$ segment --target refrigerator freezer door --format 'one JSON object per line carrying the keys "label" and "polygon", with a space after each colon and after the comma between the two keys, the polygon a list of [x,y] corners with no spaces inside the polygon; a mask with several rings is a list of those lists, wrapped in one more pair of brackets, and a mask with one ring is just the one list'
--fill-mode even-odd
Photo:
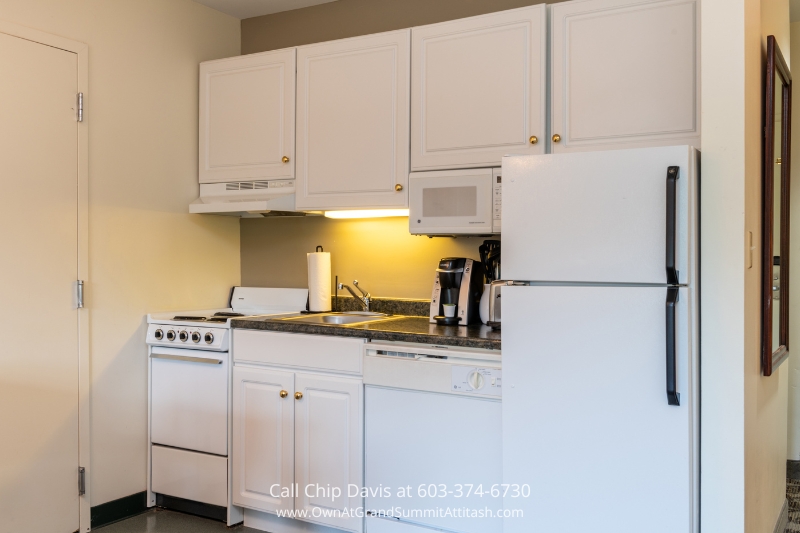
{"label": "refrigerator freezer door", "polygon": [[[674,245],[676,268],[679,273],[679,284],[692,284],[695,276],[697,173],[697,152],[689,146],[667,147],[537,156],[511,156],[503,158],[503,278],[509,280],[555,281],[560,282],[668,283],[667,266],[670,246]],[[672,209],[667,177],[671,166],[678,166],[673,212],[677,214],[674,239],[669,237],[668,210]]]}
{"label": "refrigerator freezer door", "polygon": [[503,433],[504,483],[530,486],[530,497],[504,497],[505,510],[522,509],[523,518],[505,518],[504,533],[571,533],[589,531],[600,533],[690,533],[696,530],[696,456],[696,367],[693,290],[680,288],[676,311],[677,390],[680,395],[680,406],[669,405],[667,391],[667,287],[516,286],[503,288]]}

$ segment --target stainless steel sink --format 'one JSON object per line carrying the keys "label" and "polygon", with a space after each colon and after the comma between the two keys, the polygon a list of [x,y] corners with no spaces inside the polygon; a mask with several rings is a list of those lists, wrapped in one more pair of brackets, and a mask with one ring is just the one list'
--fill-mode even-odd
{"label": "stainless steel sink", "polygon": [[335,312],[322,314],[306,315],[282,318],[280,320],[322,325],[350,325],[359,324],[391,319],[392,316],[379,313],[357,312],[352,312],[336,313]]}

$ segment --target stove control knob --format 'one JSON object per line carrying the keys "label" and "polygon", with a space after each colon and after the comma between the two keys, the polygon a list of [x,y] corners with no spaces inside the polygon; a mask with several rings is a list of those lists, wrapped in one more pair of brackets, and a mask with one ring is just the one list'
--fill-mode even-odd
{"label": "stove control knob", "polygon": [[179,333],[179,340],[183,342],[185,342],[187,341],[189,337],[188,333],[184,330]]}
{"label": "stove control knob", "polygon": [[167,340],[170,341],[174,341],[176,337],[176,334],[174,330],[169,330],[166,335]]}
{"label": "stove control knob", "polygon": [[199,343],[201,339],[201,334],[198,332],[196,331],[191,333],[191,340],[195,343]]}
{"label": "stove control knob", "polygon": [[204,337],[204,340],[206,344],[210,344],[213,343],[214,339],[214,337],[213,333],[209,332],[207,332]]}
{"label": "stove control knob", "polygon": [[157,329],[154,333],[154,336],[156,340],[162,340],[164,336],[164,334],[162,330],[161,329]]}

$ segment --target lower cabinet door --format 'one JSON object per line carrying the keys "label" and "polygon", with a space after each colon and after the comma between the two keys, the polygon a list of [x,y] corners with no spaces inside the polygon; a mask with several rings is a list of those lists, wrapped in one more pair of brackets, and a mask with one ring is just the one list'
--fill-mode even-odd
{"label": "lower cabinet door", "polygon": [[296,503],[297,511],[305,510],[309,521],[357,532],[362,530],[362,519],[357,515],[364,502],[359,493],[363,482],[363,385],[361,380],[296,373],[295,380],[297,395],[303,394],[295,402],[295,477],[299,490]]}
{"label": "lower cabinet door", "polygon": [[294,473],[294,419],[295,407],[294,373],[233,367],[233,425],[232,446],[233,450],[232,499],[235,504],[254,509],[265,511],[290,510],[294,508],[294,495],[292,488]]}

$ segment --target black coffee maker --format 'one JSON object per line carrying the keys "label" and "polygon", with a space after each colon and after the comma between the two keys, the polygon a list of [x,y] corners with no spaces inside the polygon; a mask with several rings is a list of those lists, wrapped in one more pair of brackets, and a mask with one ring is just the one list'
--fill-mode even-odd
{"label": "black coffee maker", "polygon": [[[439,262],[434,281],[430,312],[430,322],[442,325],[455,325],[464,326],[476,324],[480,324],[479,307],[483,287],[484,273],[484,268],[481,262],[465,258],[443,258]],[[446,304],[455,305],[455,315],[451,317],[446,316],[445,309]]]}

